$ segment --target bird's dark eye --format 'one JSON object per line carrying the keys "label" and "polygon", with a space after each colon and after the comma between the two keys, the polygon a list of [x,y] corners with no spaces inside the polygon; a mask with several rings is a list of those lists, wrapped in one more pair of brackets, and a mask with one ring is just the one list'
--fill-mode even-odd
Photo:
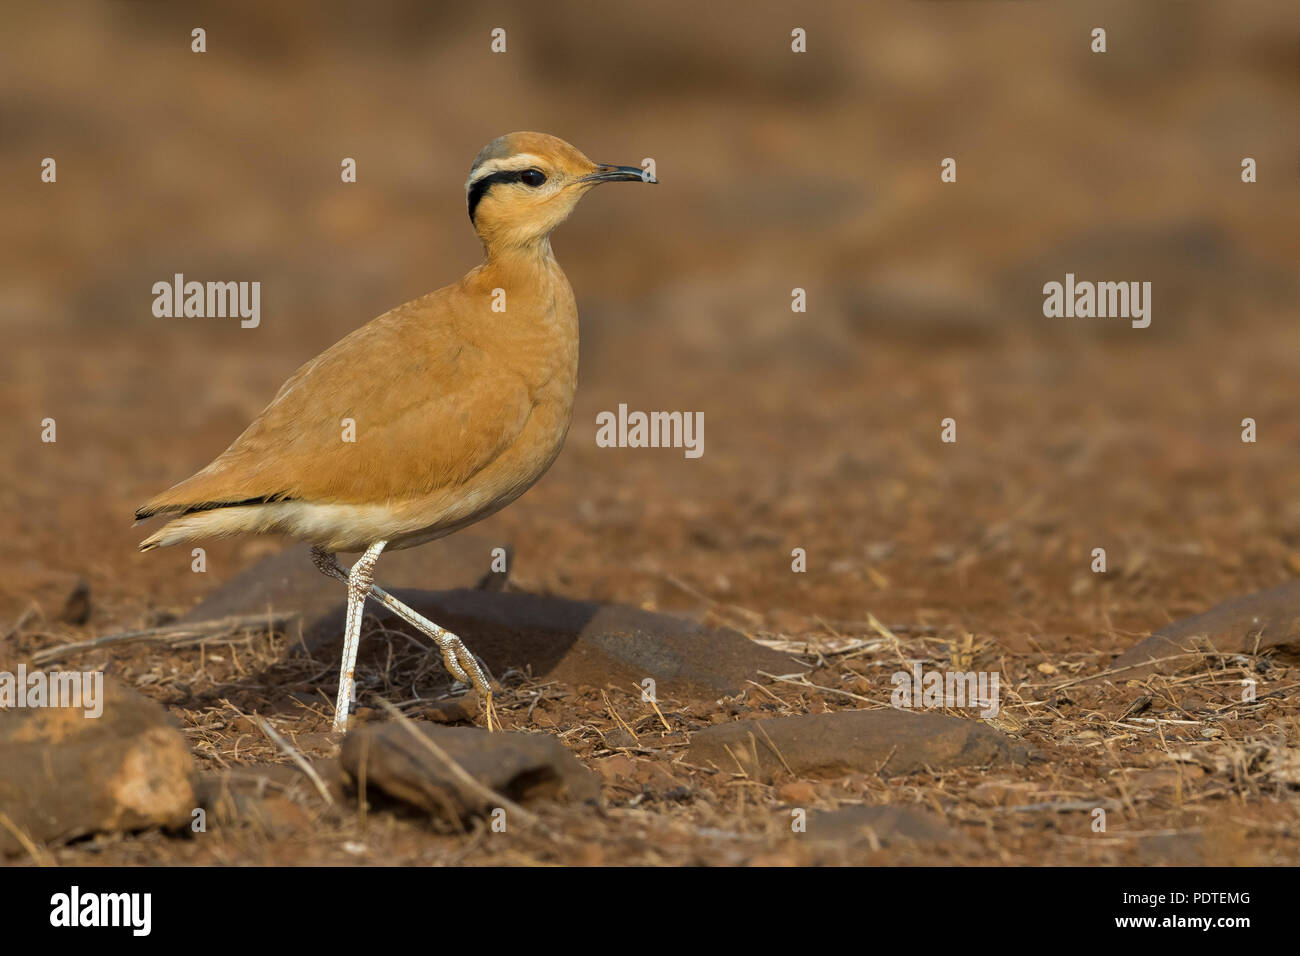
{"label": "bird's dark eye", "polygon": [[522,183],[530,187],[538,187],[545,183],[547,177],[540,170],[534,169],[526,169],[519,174],[519,178]]}

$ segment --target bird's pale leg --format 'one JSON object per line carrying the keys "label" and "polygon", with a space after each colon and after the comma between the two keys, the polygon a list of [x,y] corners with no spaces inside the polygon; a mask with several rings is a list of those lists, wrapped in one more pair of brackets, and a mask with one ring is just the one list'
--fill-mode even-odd
{"label": "bird's pale leg", "polygon": [[458,636],[424,617],[378,586],[372,585],[371,595],[388,607],[413,626],[424,633],[440,647],[446,668],[461,682],[471,684],[483,699],[488,731],[493,730],[493,725],[496,721],[491,688],[477,660]]}
{"label": "bird's pale leg", "polygon": [[375,564],[386,543],[380,540],[369,547],[357,561],[347,575],[348,587],[348,606],[343,653],[333,730],[337,732],[345,730],[355,686],[354,678],[365,599],[371,592]]}
{"label": "bird's pale leg", "polygon": [[[490,730],[492,722],[492,692],[480,665],[459,637],[424,617],[371,581],[369,594],[433,641],[441,650],[445,665],[454,678],[471,685],[485,699]],[[340,566],[334,554],[319,548],[312,548],[312,554],[315,565],[321,572],[349,584],[349,608],[351,611],[351,575]],[[373,561],[370,568],[373,574]]]}

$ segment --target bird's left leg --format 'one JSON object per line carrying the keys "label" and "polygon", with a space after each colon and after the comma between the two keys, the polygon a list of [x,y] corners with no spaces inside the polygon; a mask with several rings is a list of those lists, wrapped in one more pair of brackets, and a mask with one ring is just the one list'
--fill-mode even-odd
{"label": "bird's left leg", "polygon": [[355,687],[354,677],[365,599],[371,592],[375,564],[387,542],[379,541],[369,547],[353,566],[347,575],[348,591],[348,606],[338,693],[333,728],[337,732],[345,730],[347,726],[347,719]]}

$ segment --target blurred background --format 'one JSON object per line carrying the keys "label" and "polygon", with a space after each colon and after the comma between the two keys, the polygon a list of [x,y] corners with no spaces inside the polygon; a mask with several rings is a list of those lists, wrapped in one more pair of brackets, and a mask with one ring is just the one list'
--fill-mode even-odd
{"label": "blurred background", "polygon": [[[4,575],[7,591],[28,597],[54,571],[85,575],[95,597],[87,627],[100,632],[182,609],[281,544],[253,539],[213,543],[206,575],[192,574],[187,549],[137,555],[132,509],[220,453],[298,365],[374,315],[459,278],[481,255],[465,211],[463,184],[475,152],[500,133],[531,128],[564,137],[601,163],[656,162],[661,186],[598,191],[553,238],[581,308],[583,344],[577,413],[565,452],[539,486],[480,530],[515,545],[517,586],[678,610],[731,608],[757,631],[792,633],[873,613],[991,637],[1003,649],[1077,641],[1117,650],[1173,617],[1300,573],[1300,427],[1297,423],[1298,6],[1285,2],[650,4],[553,1],[480,5],[419,3],[5,5],[0,15],[0,285]],[[623,401],[632,409],[704,411],[705,454],[596,448],[595,415]],[[236,319],[155,319],[151,286],[172,277],[262,282],[261,327],[241,330]],[[1043,282],[1078,279],[1152,282],[1152,324],[1043,318]],[[1114,575],[1089,574],[1092,548],[1107,547]],[[809,574],[789,572],[793,547],[807,549]],[[958,444],[939,443],[940,420],[957,420]],[[1107,29],[1108,53],[1089,52],[1094,26]],[[1258,421],[1259,443],[1240,442],[1242,418]],[[1258,161],[1258,184],[1240,182],[1244,156]],[[357,159],[358,182],[340,183],[342,158]],[[39,181],[45,156],[57,158],[57,184]],[[58,443],[40,443],[41,420],[56,419]],[[944,157],[957,159],[957,183],[939,182]],[[206,29],[207,53],[190,52],[192,28]],[[490,52],[491,30],[506,29],[507,53]],[[807,30],[807,53],[791,52],[792,28]],[[806,289],[807,313],[790,311],[793,288]]]}

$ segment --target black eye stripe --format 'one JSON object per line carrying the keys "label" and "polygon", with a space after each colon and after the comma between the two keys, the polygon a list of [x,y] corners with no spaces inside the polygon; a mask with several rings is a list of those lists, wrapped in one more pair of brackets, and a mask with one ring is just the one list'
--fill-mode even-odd
{"label": "black eye stripe", "polygon": [[501,183],[518,182],[518,171],[499,171],[480,178],[471,185],[467,199],[469,216],[473,222],[477,207],[483,197],[494,184]]}
{"label": "black eye stripe", "polygon": [[524,181],[522,177],[524,173],[537,173],[542,176],[542,180],[534,185],[540,185],[545,182],[545,176],[538,171],[530,168],[525,170],[512,170],[500,171],[489,174],[475,181],[470,187],[467,199],[468,213],[473,222],[478,204],[494,184],[501,183],[520,183]]}

